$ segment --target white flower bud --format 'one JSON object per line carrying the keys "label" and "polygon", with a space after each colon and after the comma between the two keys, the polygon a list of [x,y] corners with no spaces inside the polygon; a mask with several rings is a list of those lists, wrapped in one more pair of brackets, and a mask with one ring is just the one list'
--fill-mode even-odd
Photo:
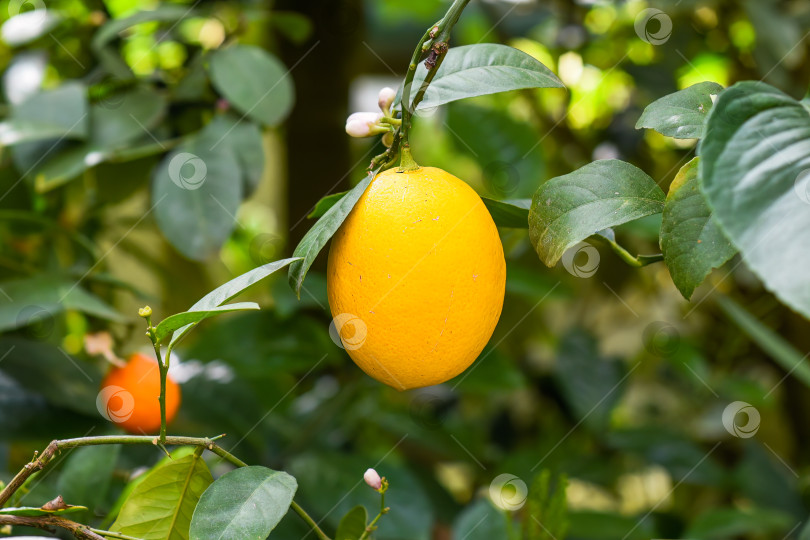
{"label": "white flower bud", "polygon": [[383,111],[388,111],[392,104],[396,96],[396,91],[389,87],[385,87],[380,90],[378,97],[378,102],[379,108]]}
{"label": "white flower bud", "polygon": [[372,135],[376,132],[372,129],[377,126],[378,121],[383,117],[382,113],[366,112],[358,112],[350,115],[347,120],[346,127],[346,133],[353,137],[367,137]]}
{"label": "white flower bud", "polygon": [[367,484],[374,489],[377,490],[381,489],[382,485],[382,480],[378,473],[374,469],[370,468],[364,473],[364,479]]}

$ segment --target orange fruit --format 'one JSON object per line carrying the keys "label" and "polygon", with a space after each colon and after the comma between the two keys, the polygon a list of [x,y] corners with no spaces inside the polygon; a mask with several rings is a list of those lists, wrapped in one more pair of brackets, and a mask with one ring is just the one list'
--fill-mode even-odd
{"label": "orange fruit", "polygon": [[[161,423],[159,399],[160,391],[160,375],[157,359],[140,353],[131,354],[125,366],[113,368],[102,381],[101,390],[97,399],[97,407],[103,416],[132,434],[154,433],[159,430]],[[175,417],[181,401],[181,393],[179,385],[173,380],[171,376],[167,374],[166,389],[166,412],[167,424]]]}
{"label": "orange fruit", "polygon": [[328,297],[333,319],[332,331],[338,334],[342,345],[354,362],[370,376],[399,390],[439,384],[463,372],[477,357],[490,338],[499,319],[504,298],[506,269],[502,245],[494,222],[479,195],[463,181],[438,168],[421,167],[413,171],[399,172],[393,168],[377,175],[334,236],[329,253],[327,276]]}

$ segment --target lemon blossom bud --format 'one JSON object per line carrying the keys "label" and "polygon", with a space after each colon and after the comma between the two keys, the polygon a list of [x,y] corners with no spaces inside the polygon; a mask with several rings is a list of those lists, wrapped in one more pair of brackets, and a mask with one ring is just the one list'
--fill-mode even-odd
{"label": "lemon blossom bud", "polygon": [[346,133],[353,137],[368,137],[378,132],[373,128],[377,127],[377,122],[383,117],[382,113],[366,112],[358,112],[350,115],[347,120],[346,125]]}
{"label": "lemon blossom bud", "polygon": [[377,490],[381,489],[382,485],[382,480],[378,473],[374,469],[370,468],[364,473],[364,479],[367,484],[374,489]]}
{"label": "lemon blossom bud", "polygon": [[393,137],[393,133],[389,131],[382,136],[382,142],[385,147],[389,148],[392,146],[394,138]]}
{"label": "lemon blossom bud", "polygon": [[389,87],[385,87],[380,90],[378,97],[378,102],[379,108],[383,111],[388,111],[392,104],[396,96],[396,91]]}

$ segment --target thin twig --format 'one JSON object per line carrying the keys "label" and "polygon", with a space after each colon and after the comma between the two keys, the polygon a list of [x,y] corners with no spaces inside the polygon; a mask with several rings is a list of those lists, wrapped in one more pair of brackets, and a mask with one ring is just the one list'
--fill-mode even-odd
{"label": "thin twig", "polygon": [[57,516],[46,515],[42,516],[28,516],[0,515],[0,525],[5,525],[33,527],[53,532],[55,528],[60,528],[69,531],[76,538],[82,540],[106,540],[85,525]]}

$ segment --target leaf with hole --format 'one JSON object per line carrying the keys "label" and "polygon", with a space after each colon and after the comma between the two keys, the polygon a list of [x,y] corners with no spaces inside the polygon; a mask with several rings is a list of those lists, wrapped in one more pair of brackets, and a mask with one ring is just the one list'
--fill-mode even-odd
{"label": "leaf with hole", "polygon": [[716,221],[725,235],[740,252],[745,263],[781,301],[806,317],[810,316],[810,237],[807,233],[810,228],[810,111],[797,101],[773,87],[761,82],[742,82],[722,92],[709,116],[705,136],[700,145],[700,179],[703,191]]}
{"label": "leaf with hole", "polygon": [[664,207],[660,236],[660,242],[665,262],[675,285],[685,298],[689,299],[696,287],[700,285],[713,268],[720,267],[735,254],[736,250],[719,229],[700,189],[699,174],[699,158],[694,158],[681,169],[671,184]]}
{"label": "leaf with hole", "polygon": [[679,139],[697,139],[703,136],[705,123],[713,104],[712,96],[718,96],[723,90],[723,86],[713,82],[702,82],[680,91],[670,94],[659,99],[647,106],[636,124],[636,129],[645,128],[653,129],[663,135]]}
{"label": "leaf with hole", "polygon": [[549,267],[554,266],[566,250],[599,231],[663,211],[665,194],[648,175],[633,165],[619,160],[602,160],[593,162],[569,174],[554,178],[541,185],[533,197],[529,215],[529,230],[532,243],[541,260]]}
{"label": "leaf with hole", "polygon": [[249,466],[236,469],[218,478],[203,494],[195,510],[191,521],[190,536],[191,540],[218,540],[228,538],[264,540],[287,513],[297,489],[296,479],[284,472],[275,471],[261,466]]}

